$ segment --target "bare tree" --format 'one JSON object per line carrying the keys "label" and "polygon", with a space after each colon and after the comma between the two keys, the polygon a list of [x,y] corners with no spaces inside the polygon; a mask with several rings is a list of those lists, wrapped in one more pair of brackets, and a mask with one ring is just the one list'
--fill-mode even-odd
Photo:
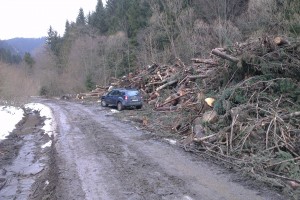
{"label": "bare tree", "polygon": [[161,1],[163,7],[163,11],[161,11],[160,6],[157,1],[153,0],[151,3],[151,7],[152,11],[153,12],[151,21],[152,25],[158,29],[162,29],[164,34],[166,34],[167,37],[170,43],[170,46],[174,57],[178,57],[177,48],[176,50],[175,40],[178,34],[178,29],[177,25],[178,17],[183,8],[182,5],[183,1],[181,0],[165,0]]}

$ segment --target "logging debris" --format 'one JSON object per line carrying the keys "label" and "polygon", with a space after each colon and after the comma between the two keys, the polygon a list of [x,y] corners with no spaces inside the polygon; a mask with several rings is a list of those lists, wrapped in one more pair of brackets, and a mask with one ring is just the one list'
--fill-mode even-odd
{"label": "logging debris", "polygon": [[[244,43],[238,43],[225,48],[216,48],[211,51],[210,58],[193,58],[188,65],[177,59],[173,65],[163,65],[156,63],[144,68],[139,69],[121,78],[112,78],[110,85],[116,87],[131,87],[140,89],[143,94],[145,102],[152,111],[152,118],[144,116],[143,125],[155,129],[167,130],[185,137],[181,142],[187,150],[196,151],[194,146],[189,148],[190,144],[198,144],[200,150],[204,150],[207,154],[232,163],[237,167],[249,169],[255,175],[259,174],[271,177],[271,173],[278,177],[277,185],[284,185],[299,189],[300,179],[300,95],[300,41],[291,41],[282,37],[263,36],[255,40],[250,40]],[[107,91],[109,87],[102,87],[98,86],[96,91],[86,94],[79,94],[78,99],[88,95],[98,97]],[[164,111],[164,115],[157,114]],[[266,169],[270,173],[263,173]],[[288,181],[281,177],[286,177]]]}

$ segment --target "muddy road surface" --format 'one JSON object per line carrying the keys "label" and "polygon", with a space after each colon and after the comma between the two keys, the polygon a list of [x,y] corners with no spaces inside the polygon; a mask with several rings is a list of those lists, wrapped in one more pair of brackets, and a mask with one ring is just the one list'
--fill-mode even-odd
{"label": "muddy road surface", "polygon": [[28,199],[46,199],[79,200],[83,199],[92,200],[118,200],[122,199],[135,200],[240,200],[284,199],[279,195],[263,188],[259,191],[233,181],[231,176],[226,170],[206,162],[200,158],[162,140],[155,138],[153,133],[142,131],[131,123],[118,120],[114,116],[109,108],[103,108],[98,105],[92,104],[86,105],[72,102],[53,100],[38,100],[51,108],[56,119],[56,133],[52,139],[53,140],[51,148],[48,152],[47,166],[35,180]]}

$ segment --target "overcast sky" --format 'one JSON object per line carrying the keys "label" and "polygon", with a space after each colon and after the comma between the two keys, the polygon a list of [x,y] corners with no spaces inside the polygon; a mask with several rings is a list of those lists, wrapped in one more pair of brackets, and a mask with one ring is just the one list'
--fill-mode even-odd
{"label": "overcast sky", "polygon": [[[0,0],[0,40],[10,39],[15,37],[36,38],[46,36],[50,25],[62,36],[64,32],[65,28],[65,24],[66,20],[75,22],[80,8],[83,8],[85,16],[91,11],[95,11],[97,0]],[[106,0],[102,1],[106,3]]]}

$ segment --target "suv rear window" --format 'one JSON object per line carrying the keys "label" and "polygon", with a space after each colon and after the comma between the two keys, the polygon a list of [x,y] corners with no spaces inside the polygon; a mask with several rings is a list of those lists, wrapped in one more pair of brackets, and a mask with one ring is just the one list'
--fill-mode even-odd
{"label": "suv rear window", "polygon": [[139,95],[139,91],[127,91],[127,95],[130,96],[138,96]]}

